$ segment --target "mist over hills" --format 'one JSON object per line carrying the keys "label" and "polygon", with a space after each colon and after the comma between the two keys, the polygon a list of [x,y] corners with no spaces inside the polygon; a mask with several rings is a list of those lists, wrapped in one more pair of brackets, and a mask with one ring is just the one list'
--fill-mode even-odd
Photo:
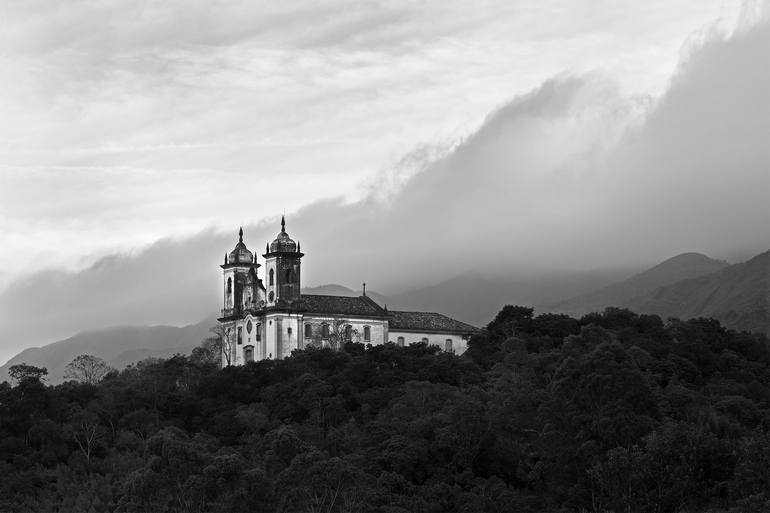
{"label": "mist over hills", "polygon": [[672,284],[678,281],[697,277],[715,272],[728,267],[728,263],[712,259],[703,254],[690,252],[677,255],[653,267],[626,279],[582,295],[577,296],[548,307],[550,309],[578,316],[610,306],[626,305],[630,301],[638,297],[653,291],[663,286]]}
{"label": "mist over hills", "polygon": [[[612,270],[525,278],[495,277],[472,273],[459,276],[437,284],[389,296],[368,289],[366,294],[380,304],[391,309],[437,311],[477,326],[485,326],[505,303],[530,304],[555,300],[565,296],[590,290],[626,275],[629,271]],[[77,355],[86,353],[99,356],[117,369],[149,357],[167,357],[177,353],[187,354],[210,334],[209,329],[216,324],[216,316],[212,314],[199,322],[181,327],[167,326],[123,326],[92,329],[50,344],[23,350],[0,368],[0,381],[7,378],[7,369],[12,365],[23,362],[48,368],[50,382],[61,382],[66,365]],[[302,293],[350,296],[362,295],[362,290],[355,290],[336,283],[304,288]],[[203,298],[204,304],[214,304],[211,297]]]}
{"label": "mist over hills", "polygon": [[129,364],[151,357],[166,358],[176,353],[187,354],[205,338],[210,334],[209,329],[216,324],[216,317],[210,317],[197,323],[181,327],[169,326],[121,326],[82,332],[65,339],[40,347],[28,348],[13,357],[0,368],[0,382],[8,378],[8,370],[10,366],[23,362],[48,368],[48,380],[53,383],[61,383],[66,365],[79,354],[90,354],[100,357],[116,368],[121,369]]}
{"label": "mist over hills", "polygon": [[608,306],[626,307],[636,312],[677,318],[710,317],[718,319],[726,326],[734,329],[770,333],[770,250],[756,256],[745,262],[732,265],[713,260],[703,255],[691,253],[679,255],[645,272],[591,293],[554,305],[551,310],[572,315],[580,315],[594,311],[599,311]]}
{"label": "mist over hills", "polygon": [[642,295],[627,302],[626,306],[635,311],[682,318],[703,317],[714,317],[730,328],[770,333],[770,250],[742,263],[733,265],[711,274],[680,281],[668,286],[662,287],[651,293]]}
{"label": "mist over hills", "polygon": [[[730,265],[698,253],[680,254],[642,272],[615,270],[524,278],[496,278],[475,273],[459,276],[435,285],[388,296],[367,289],[368,296],[391,309],[438,311],[477,326],[485,326],[504,304],[533,305],[539,312],[552,311],[578,316],[610,306],[627,307],[636,312],[657,314],[663,317],[715,317],[729,328],[770,333],[770,250],[740,264]],[[12,358],[0,368],[0,381],[7,379],[7,369],[12,365],[23,362],[48,368],[50,382],[61,382],[66,364],[79,354],[95,354],[117,368],[151,357],[167,357],[177,353],[187,354],[210,334],[209,329],[216,324],[216,316],[212,315],[199,322],[181,327],[167,326],[122,326],[82,332],[63,340],[40,347],[26,349]],[[304,288],[302,293],[356,296],[363,293],[338,284]],[[576,294],[571,300],[556,302],[559,298]]]}

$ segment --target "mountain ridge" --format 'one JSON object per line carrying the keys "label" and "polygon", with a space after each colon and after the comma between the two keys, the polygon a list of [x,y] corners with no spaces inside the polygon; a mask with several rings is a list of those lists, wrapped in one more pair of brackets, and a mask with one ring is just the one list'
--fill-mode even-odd
{"label": "mountain ridge", "polygon": [[613,283],[593,291],[548,306],[548,309],[572,315],[583,315],[590,312],[600,310],[608,306],[623,306],[635,298],[649,293],[661,287],[673,284],[679,281],[698,277],[716,272],[729,266],[727,262],[713,259],[701,253],[687,252],[679,254],[624,280]]}

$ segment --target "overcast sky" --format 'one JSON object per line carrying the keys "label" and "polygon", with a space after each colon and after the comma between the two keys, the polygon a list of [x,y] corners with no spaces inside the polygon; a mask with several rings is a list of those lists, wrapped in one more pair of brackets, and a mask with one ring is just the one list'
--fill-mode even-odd
{"label": "overcast sky", "polygon": [[552,0],[480,2],[241,2],[57,2],[9,1],[0,6],[0,226],[0,285],[28,270],[30,259],[38,266],[80,268],[111,252],[136,250],[163,237],[191,235],[211,226],[223,229],[292,211],[321,198],[343,195],[350,201],[360,200],[374,183],[397,187],[410,169],[408,156],[417,151],[426,157],[445,150],[475,131],[490,112],[555,75],[598,70],[614,78],[624,94],[659,95],[672,74],[684,46],[717,27],[729,32],[740,15],[740,3],[721,0],[666,0],[639,2]]}
{"label": "overcast sky", "polygon": [[[0,15],[0,290],[22,277],[0,297],[0,325],[20,334],[23,312],[50,295],[49,306],[35,306],[36,315],[80,320],[67,307],[91,312],[80,329],[89,328],[95,311],[132,311],[124,323],[195,321],[137,307],[160,294],[156,279],[172,258],[179,270],[171,280],[212,284],[205,294],[218,290],[216,263],[233,244],[238,225],[247,225],[247,243],[258,249],[274,234],[282,211],[314,263],[303,275],[309,285],[334,282],[356,285],[367,276],[386,292],[480,268],[491,271],[579,269],[652,263],[683,251],[701,251],[722,259],[770,247],[768,232],[770,39],[766,2],[665,0],[640,2],[552,0],[483,2],[293,2],[286,4],[191,2],[3,2]],[[94,300],[102,272],[121,275],[121,301]]]}

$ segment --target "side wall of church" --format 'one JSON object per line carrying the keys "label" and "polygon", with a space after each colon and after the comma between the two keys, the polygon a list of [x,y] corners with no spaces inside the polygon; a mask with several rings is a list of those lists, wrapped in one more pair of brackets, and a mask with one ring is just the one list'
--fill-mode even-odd
{"label": "side wall of church", "polygon": [[[302,324],[302,336],[305,346],[328,347],[331,342],[335,324],[343,323],[351,326],[352,334],[352,341],[361,343],[377,345],[382,344],[387,340],[388,330],[388,325],[387,321],[379,319],[352,318],[341,316],[305,315]],[[324,336],[324,332],[323,328],[324,324],[329,325],[329,336]],[[369,327],[370,337],[369,341],[365,339],[365,327]],[[310,337],[306,336],[306,331],[308,324],[310,327]]]}
{"label": "side wall of church", "polygon": [[451,341],[451,350],[456,354],[461,354],[467,350],[467,337],[454,333],[428,333],[397,331],[389,331],[389,342],[399,344],[399,337],[403,338],[404,345],[408,345],[414,343],[418,343],[426,339],[429,345],[437,345],[443,350],[447,350],[447,341]]}
{"label": "side wall of church", "polygon": [[265,343],[266,358],[279,359],[290,356],[293,350],[303,348],[302,344],[300,328],[301,324],[301,314],[277,313],[266,315],[265,320],[266,335],[265,338]]}

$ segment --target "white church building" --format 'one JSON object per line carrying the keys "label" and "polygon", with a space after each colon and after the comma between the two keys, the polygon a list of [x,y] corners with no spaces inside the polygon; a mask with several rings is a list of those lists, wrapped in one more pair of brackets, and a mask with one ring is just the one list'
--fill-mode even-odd
{"label": "white church building", "polygon": [[259,278],[257,258],[243,242],[243,230],[239,230],[239,241],[231,252],[225,255],[223,270],[223,307],[219,320],[223,341],[223,364],[241,365],[249,361],[285,358],[294,350],[310,346],[339,348],[349,341],[375,345],[391,342],[401,346],[421,342],[438,346],[446,351],[460,354],[466,350],[469,337],[479,329],[435,312],[393,311],[381,306],[364,293],[359,297],[301,294],[301,261],[303,256],[298,243],[291,239],[285,229],[285,221],[282,217],[280,234],[266,247],[264,258],[265,280]]}

